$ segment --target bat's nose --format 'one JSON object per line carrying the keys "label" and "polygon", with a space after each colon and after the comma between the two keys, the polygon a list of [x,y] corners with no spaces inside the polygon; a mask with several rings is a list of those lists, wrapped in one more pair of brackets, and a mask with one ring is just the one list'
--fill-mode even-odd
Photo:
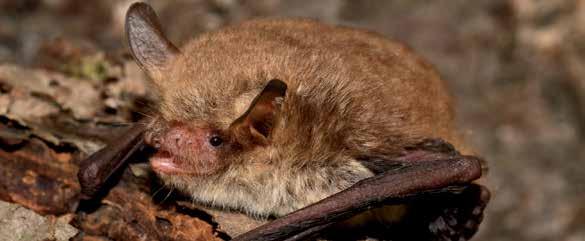
{"label": "bat's nose", "polygon": [[153,142],[156,143],[156,139],[158,140],[159,149],[163,149],[172,153],[177,153],[187,148],[193,144],[194,137],[192,133],[188,129],[184,128],[172,128],[166,133],[161,138],[153,138]]}

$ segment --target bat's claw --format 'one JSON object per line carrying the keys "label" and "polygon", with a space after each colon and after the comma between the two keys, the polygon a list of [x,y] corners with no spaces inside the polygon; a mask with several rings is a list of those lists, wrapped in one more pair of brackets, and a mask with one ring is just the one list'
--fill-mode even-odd
{"label": "bat's claw", "polygon": [[441,240],[449,241],[454,240],[461,241],[468,240],[476,233],[483,218],[483,212],[490,198],[490,193],[485,187],[477,185],[471,185],[462,192],[461,194],[449,199],[446,203],[448,202],[450,207],[445,207],[439,214],[429,225],[430,235],[435,237],[430,240]]}

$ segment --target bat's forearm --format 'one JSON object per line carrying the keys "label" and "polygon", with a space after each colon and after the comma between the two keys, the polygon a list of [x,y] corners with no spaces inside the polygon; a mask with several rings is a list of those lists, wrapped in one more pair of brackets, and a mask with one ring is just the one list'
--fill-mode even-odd
{"label": "bat's forearm", "polygon": [[81,187],[82,198],[89,199],[96,195],[107,181],[109,177],[122,167],[128,158],[135,152],[143,146],[143,134],[146,128],[146,126],[142,123],[137,123],[131,128],[114,141],[82,161],[79,168],[78,177]]}

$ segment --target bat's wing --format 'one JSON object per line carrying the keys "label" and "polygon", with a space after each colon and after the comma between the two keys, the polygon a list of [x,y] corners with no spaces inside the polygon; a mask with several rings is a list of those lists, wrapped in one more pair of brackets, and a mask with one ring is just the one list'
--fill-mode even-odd
{"label": "bat's wing", "polygon": [[401,230],[392,234],[388,229],[384,236],[394,238],[391,240],[439,240],[443,241],[456,240],[469,240],[476,233],[483,218],[483,212],[490,197],[489,191],[485,187],[476,184],[472,184],[459,190],[455,190],[438,195],[433,196],[411,202],[411,211],[403,221],[399,223],[395,230]]}
{"label": "bat's wing", "polygon": [[138,150],[144,145],[143,138],[143,134],[146,128],[146,125],[142,123],[137,123],[131,128],[110,144],[98,151],[82,161],[79,168],[78,177],[81,187],[82,198],[89,199],[95,196],[101,189],[109,178],[123,166],[130,156]]}
{"label": "bat's wing", "polygon": [[[437,200],[428,207],[428,212],[421,210],[420,214],[407,221],[408,228],[416,232],[410,240],[467,240],[477,229],[485,206],[489,198],[489,193],[485,188],[471,183],[482,175],[482,161],[478,158],[470,156],[463,156],[458,153],[449,145],[441,141],[424,142],[421,147],[413,148],[394,160],[382,160],[370,159],[368,165],[379,174],[373,177],[361,181],[349,188],[312,205],[299,210],[239,236],[233,240],[240,241],[303,240],[340,221],[344,220],[373,207],[385,204],[411,204],[426,203]],[[419,227],[425,230],[416,230]],[[393,237],[390,233],[389,238]]]}

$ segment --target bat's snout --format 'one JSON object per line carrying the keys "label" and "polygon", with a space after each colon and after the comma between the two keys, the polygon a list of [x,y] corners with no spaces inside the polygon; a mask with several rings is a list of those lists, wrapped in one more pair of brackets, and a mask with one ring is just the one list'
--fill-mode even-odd
{"label": "bat's snout", "polygon": [[207,175],[215,172],[220,167],[218,155],[219,148],[212,144],[218,144],[211,141],[215,136],[213,132],[210,128],[193,127],[180,123],[174,123],[164,131],[162,131],[145,135],[145,143],[153,147],[158,151],[150,158],[150,164],[154,171],[160,174],[171,175]]}

